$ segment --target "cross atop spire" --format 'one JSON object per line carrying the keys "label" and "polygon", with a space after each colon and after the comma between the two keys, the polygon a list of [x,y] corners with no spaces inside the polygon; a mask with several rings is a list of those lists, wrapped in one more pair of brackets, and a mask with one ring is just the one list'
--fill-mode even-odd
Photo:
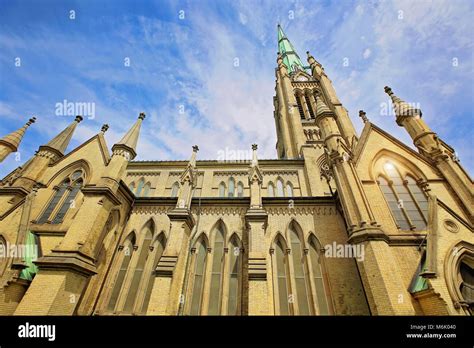
{"label": "cross atop spire", "polygon": [[289,72],[293,72],[296,69],[300,69],[304,71],[304,67],[299,56],[291,43],[283,31],[282,27],[278,23],[278,48],[279,48],[278,52],[280,53],[281,57]]}

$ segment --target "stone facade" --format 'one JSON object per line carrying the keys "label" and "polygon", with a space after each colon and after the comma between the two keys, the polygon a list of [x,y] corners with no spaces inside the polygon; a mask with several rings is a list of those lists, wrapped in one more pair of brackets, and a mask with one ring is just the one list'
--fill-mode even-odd
{"label": "stone facade", "polygon": [[[407,129],[418,151],[412,149],[370,122],[364,112],[360,115],[366,126],[359,136],[322,67],[308,52],[309,74],[280,28],[280,51],[277,59],[275,109],[278,159],[258,160],[257,145],[252,145],[252,160],[197,161],[198,148],[194,145],[190,161],[133,161],[144,113],[110,153],[104,139],[105,125],[100,133],[69,153],[64,153],[81,116],[49,143],[41,146],[34,157],[5,177],[0,184],[0,246],[4,252],[12,245],[25,245],[33,239],[39,253],[33,260],[28,256],[0,257],[0,315],[382,315],[472,315],[472,275],[474,263],[474,238],[472,226],[472,180],[457,160],[452,149],[434,134],[422,119],[421,111],[411,108],[387,87],[386,91],[391,96],[399,125]],[[0,161],[16,150],[33,118],[26,126],[0,140]]]}

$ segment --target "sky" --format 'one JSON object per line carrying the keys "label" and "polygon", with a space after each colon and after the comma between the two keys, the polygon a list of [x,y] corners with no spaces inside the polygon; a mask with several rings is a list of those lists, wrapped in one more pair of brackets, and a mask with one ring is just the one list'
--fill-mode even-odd
{"label": "sky", "polygon": [[0,137],[19,128],[33,115],[38,121],[28,130],[17,155],[10,156],[0,165],[0,178],[32,156],[39,146],[46,143],[75,119],[58,108],[58,103],[86,103],[91,109],[77,129],[68,150],[73,149],[99,132],[104,123],[111,125],[105,137],[109,148],[122,137],[143,111],[146,115],[137,151],[137,160],[189,159],[194,144],[199,145],[198,159],[217,159],[222,151],[248,151],[253,142],[259,145],[259,158],[277,158],[273,106],[277,45],[277,22],[281,25],[304,62],[308,50],[324,67],[359,133],[363,126],[357,110],[364,109],[369,120],[412,147],[412,142],[405,130],[397,125],[388,98],[383,89],[388,84],[400,98],[421,108],[425,121],[441,138],[455,149],[462,164],[472,176],[474,167],[473,144],[474,50],[474,2],[468,0],[356,1],[197,0],[191,1],[58,0],[26,1],[0,0]]}

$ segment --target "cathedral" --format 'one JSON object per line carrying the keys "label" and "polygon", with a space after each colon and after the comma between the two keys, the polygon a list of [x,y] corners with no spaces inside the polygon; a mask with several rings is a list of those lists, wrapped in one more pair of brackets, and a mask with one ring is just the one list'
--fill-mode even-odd
{"label": "cathedral", "polygon": [[[40,144],[35,155],[0,181],[0,315],[100,315],[472,315],[474,306],[473,182],[452,149],[424,121],[421,110],[404,101],[388,86],[385,91],[391,99],[397,124],[406,129],[414,144],[413,149],[371,122],[363,110],[358,114],[365,126],[359,135],[322,65],[307,51],[307,64],[303,62],[282,29],[278,25],[278,54],[276,59],[274,109],[277,159],[259,159],[257,144],[248,144],[251,160],[199,160],[198,146],[189,146],[189,161],[134,161],[142,124],[147,122],[143,112],[121,140],[109,149],[104,137],[109,125],[81,145],[67,152],[68,144],[83,118],[79,115],[62,132],[45,144]],[[32,118],[20,129],[0,139],[0,162],[18,150],[22,139],[36,120]]]}

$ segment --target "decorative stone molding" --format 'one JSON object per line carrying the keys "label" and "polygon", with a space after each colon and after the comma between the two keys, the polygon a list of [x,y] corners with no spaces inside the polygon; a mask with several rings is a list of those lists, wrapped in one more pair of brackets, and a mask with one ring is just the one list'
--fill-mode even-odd
{"label": "decorative stone molding", "polygon": [[267,267],[266,258],[249,258],[248,261],[248,272],[249,280],[266,280],[267,278]]}
{"label": "decorative stone molding", "polygon": [[248,173],[245,171],[214,171],[214,176],[247,176]]}
{"label": "decorative stone molding", "polygon": [[[160,260],[155,270],[155,272],[156,276],[161,277],[172,277],[178,260],[178,256],[172,255],[163,255],[160,259]],[[194,250],[195,252],[195,248],[193,248]]]}
{"label": "decorative stone molding", "polygon": [[[337,215],[337,211],[336,211],[335,207],[295,207],[291,208],[285,207],[266,207],[267,212],[271,215],[317,215],[328,216]],[[296,204],[296,201],[293,202]],[[287,198],[290,199],[292,198]]]}
{"label": "decorative stone molding", "polygon": [[443,222],[443,226],[447,229],[446,230],[452,233],[456,233],[459,232],[459,227],[454,221],[449,219],[445,219]]}
{"label": "decorative stone molding", "polygon": [[283,170],[285,171],[279,170],[265,170],[261,173],[264,175],[269,175],[267,176],[274,175],[278,176],[287,175],[293,175],[297,176],[298,175],[298,171],[296,170]]}
{"label": "decorative stone molding", "polygon": [[135,171],[137,172],[127,172],[127,177],[136,177],[134,176],[142,177],[147,178],[145,177],[152,176],[160,176],[161,174],[161,172],[144,172],[146,171],[141,172]]}

